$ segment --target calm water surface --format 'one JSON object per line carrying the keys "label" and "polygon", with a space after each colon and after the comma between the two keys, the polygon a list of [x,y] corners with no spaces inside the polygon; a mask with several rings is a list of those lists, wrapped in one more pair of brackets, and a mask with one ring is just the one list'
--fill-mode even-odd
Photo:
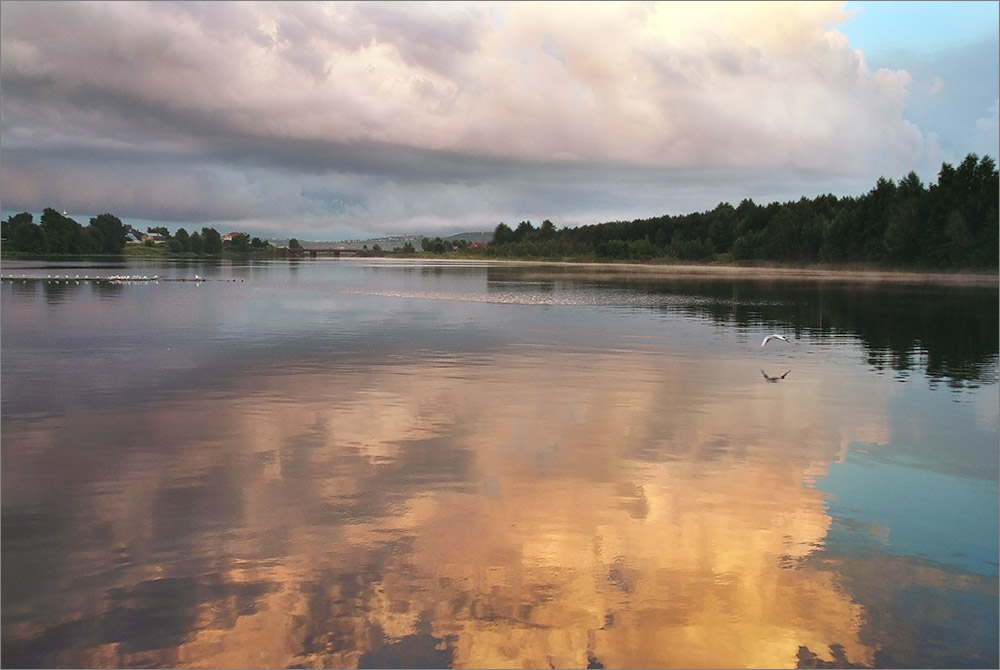
{"label": "calm water surface", "polygon": [[[535,267],[323,259],[249,264],[4,262],[2,286],[2,664],[6,667],[825,667],[998,667],[998,288],[606,277]],[[157,281],[114,283],[83,278],[121,274],[160,275]],[[791,343],[759,344],[771,332],[786,333]]]}

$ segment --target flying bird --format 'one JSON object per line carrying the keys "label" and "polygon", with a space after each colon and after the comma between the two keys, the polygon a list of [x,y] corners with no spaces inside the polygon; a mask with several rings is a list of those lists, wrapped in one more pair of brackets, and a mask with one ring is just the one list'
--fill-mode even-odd
{"label": "flying bird", "polygon": [[778,339],[783,341],[787,343],[788,341],[783,335],[777,334],[773,334],[765,337],[762,342],[760,347],[764,347],[770,340],[774,339]]}
{"label": "flying bird", "polygon": [[791,370],[786,371],[786,372],[779,376],[774,376],[774,377],[767,375],[762,369],[761,372],[765,379],[770,382],[776,382],[781,380],[785,378],[785,376],[791,372]]}

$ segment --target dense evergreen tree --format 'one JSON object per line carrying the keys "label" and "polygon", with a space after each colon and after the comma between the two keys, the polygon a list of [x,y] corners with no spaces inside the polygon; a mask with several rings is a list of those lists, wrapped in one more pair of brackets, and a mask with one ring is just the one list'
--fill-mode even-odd
{"label": "dense evergreen tree", "polygon": [[45,253],[47,249],[46,241],[44,231],[37,225],[33,223],[23,223],[14,231],[12,241],[13,247],[18,250],[28,253]]}
{"label": "dense evergreen tree", "polygon": [[442,238],[438,236],[432,239],[431,238],[423,237],[421,241],[421,247],[423,251],[439,254],[443,254],[449,247]]}
{"label": "dense evergreen tree", "polygon": [[202,235],[197,231],[190,233],[189,240],[190,251],[195,254],[200,254],[204,252],[204,241]]}
{"label": "dense evergreen tree", "polygon": [[201,231],[201,236],[203,243],[203,247],[202,252],[209,255],[220,255],[223,249],[223,245],[220,233],[213,228],[203,227]]}
{"label": "dense evergreen tree", "polygon": [[91,242],[89,251],[104,254],[120,254],[125,246],[128,227],[115,216],[109,213],[105,213],[91,218],[89,227]]}
{"label": "dense evergreen tree", "polygon": [[191,242],[189,232],[184,228],[179,228],[176,232],[173,238],[177,243],[181,252],[191,252]]}
{"label": "dense evergreen tree", "polygon": [[517,241],[514,235],[514,231],[504,223],[501,223],[496,226],[493,236],[493,242],[499,245],[508,244]]}
{"label": "dense evergreen tree", "polygon": [[224,243],[222,247],[238,252],[249,252],[251,244],[250,236],[245,233],[239,233],[233,236],[229,241]]}
{"label": "dense evergreen tree", "polygon": [[84,252],[84,236],[82,227],[74,220],[61,214],[52,208],[45,208],[40,220],[40,226],[44,234],[48,253],[57,254],[75,254]]}
{"label": "dense evergreen tree", "polygon": [[7,241],[13,240],[17,228],[24,224],[33,224],[33,215],[26,212],[9,216],[7,220],[0,223],[0,238]]}
{"label": "dense evergreen tree", "polygon": [[998,267],[1000,227],[1000,181],[994,159],[969,154],[957,168],[943,163],[937,183],[926,187],[913,171],[897,183],[883,177],[863,196],[838,198],[830,194],[763,206],[745,198],[736,208],[722,202],[712,211],[623,222],[617,221],[557,230],[549,220],[539,228],[524,220],[513,230],[503,222],[496,227],[488,254],[501,257],[591,258],[640,261],[658,258],[700,262],[716,260],[746,262],[758,261],[799,264],[826,263],[853,263],[886,267],[925,269],[985,269]]}

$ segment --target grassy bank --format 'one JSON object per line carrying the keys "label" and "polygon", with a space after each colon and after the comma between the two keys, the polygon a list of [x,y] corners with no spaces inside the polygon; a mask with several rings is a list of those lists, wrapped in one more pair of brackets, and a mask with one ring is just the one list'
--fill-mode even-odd
{"label": "grassy bank", "polygon": [[285,250],[272,247],[267,247],[244,252],[231,251],[224,249],[221,254],[211,255],[169,251],[164,244],[149,246],[142,244],[128,244],[123,250],[122,256],[129,258],[154,259],[171,259],[178,258],[201,259],[219,258],[236,259],[281,259],[287,256]]}

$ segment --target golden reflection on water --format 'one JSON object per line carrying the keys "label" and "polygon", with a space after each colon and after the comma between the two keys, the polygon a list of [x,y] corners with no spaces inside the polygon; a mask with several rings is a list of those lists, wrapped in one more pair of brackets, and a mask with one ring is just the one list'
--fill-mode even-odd
{"label": "golden reflection on water", "polygon": [[[86,500],[107,536],[106,551],[73,558],[79,571],[97,574],[116,552],[123,568],[113,585],[133,612],[144,612],[135,599],[155,580],[192,577],[196,593],[181,608],[188,621],[176,644],[138,651],[114,640],[72,657],[70,664],[99,667],[145,664],[185,667],[359,667],[400,656],[408,668],[420,663],[471,667],[794,667],[803,645],[829,661],[831,645],[841,645],[852,663],[872,664],[874,650],[860,635],[866,612],[838,582],[837,572],[809,565],[803,560],[822,545],[830,524],[821,493],[809,485],[850,441],[889,442],[883,400],[849,373],[806,362],[778,385],[761,379],[759,361],[630,353],[537,353],[353,368],[254,369],[221,391],[191,390],[142,404],[142,412],[122,418],[122,431],[157,443],[129,445],[128,455],[90,474],[96,494]],[[59,431],[95,432],[108,417],[79,412],[48,424],[50,439]],[[81,597],[62,606],[76,617],[107,613],[111,598]]]}

